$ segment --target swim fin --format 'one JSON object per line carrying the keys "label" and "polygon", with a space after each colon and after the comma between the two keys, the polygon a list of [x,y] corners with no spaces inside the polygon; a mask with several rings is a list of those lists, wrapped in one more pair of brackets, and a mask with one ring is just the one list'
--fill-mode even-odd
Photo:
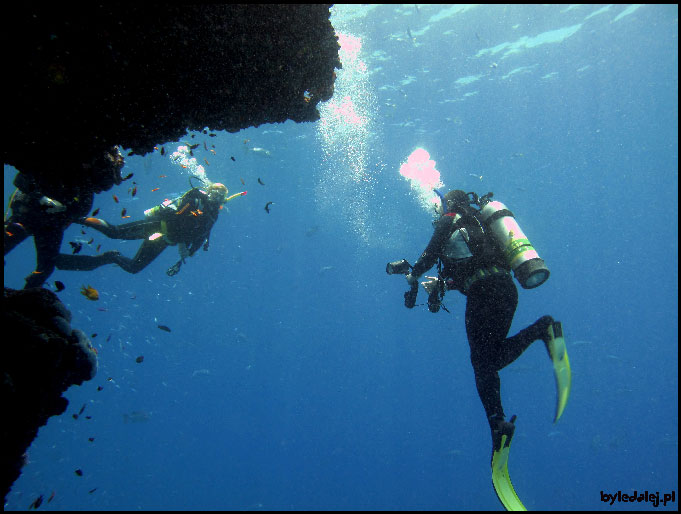
{"label": "swim fin", "polygon": [[510,511],[525,511],[527,510],[518,497],[511,482],[508,470],[508,461],[511,441],[514,433],[515,428],[514,423],[516,416],[514,415],[509,422],[504,422],[503,427],[499,432],[493,436],[493,450],[491,467],[492,469],[492,478],[495,491],[499,499],[506,509]]}
{"label": "swim fin", "polygon": [[567,404],[571,387],[571,370],[565,342],[563,335],[562,323],[557,321],[548,326],[548,340],[546,345],[553,364],[557,390],[557,396],[556,411],[554,421],[555,424],[561,416]]}

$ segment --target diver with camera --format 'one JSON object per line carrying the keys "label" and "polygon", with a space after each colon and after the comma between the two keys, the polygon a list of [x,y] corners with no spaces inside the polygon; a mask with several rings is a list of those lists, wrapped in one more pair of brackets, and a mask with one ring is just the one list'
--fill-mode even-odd
{"label": "diver with camera", "polygon": [[440,218],[434,223],[434,232],[425,250],[412,266],[405,259],[388,263],[386,270],[388,274],[404,274],[410,289],[404,295],[407,309],[415,306],[420,277],[437,263],[438,274],[421,283],[428,295],[428,309],[435,314],[443,307],[442,300],[447,291],[456,290],[466,296],[465,324],[478,393],[486,413],[492,436],[492,474],[495,491],[506,509],[523,508],[511,484],[506,465],[511,441],[515,428],[515,415],[507,422],[501,400],[499,371],[514,361],[536,340],[543,340],[553,362],[558,394],[554,423],[561,416],[569,395],[571,375],[560,322],[547,315],[512,337],[508,335],[518,303],[518,293],[511,272],[525,290],[538,287],[548,279],[549,271],[510,211],[503,203],[492,200],[492,192],[483,196],[454,189],[445,195],[435,189],[441,200]]}

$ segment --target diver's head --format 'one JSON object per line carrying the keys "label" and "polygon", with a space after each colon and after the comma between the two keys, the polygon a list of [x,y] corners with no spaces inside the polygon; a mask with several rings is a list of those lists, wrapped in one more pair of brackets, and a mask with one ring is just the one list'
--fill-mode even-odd
{"label": "diver's head", "polygon": [[225,202],[227,198],[228,190],[224,184],[220,183],[212,183],[208,188],[208,196],[210,201],[217,203],[221,205]]}
{"label": "diver's head", "polygon": [[451,190],[444,197],[447,203],[447,212],[453,212],[462,213],[466,211],[470,204],[470,200],[468,195],[462,190]]}

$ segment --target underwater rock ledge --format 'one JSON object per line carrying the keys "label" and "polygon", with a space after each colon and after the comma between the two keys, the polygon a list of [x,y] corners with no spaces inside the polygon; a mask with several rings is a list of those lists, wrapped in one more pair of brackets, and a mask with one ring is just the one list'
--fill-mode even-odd
{"label": "underwater rock ledge", "polygon": [[2,490],[3,500],[8,493],[13,483],[20,475],[26,451],[36,436],[40,427],[46,424],[49,417],[62,414],[68,406],[68,401],[62,395],[71,385],[79,385],[95,376],[97,369],[97,357],[89,340],[83,332],[70,326],[71,314],[52,291],[41,288],[14,290],[5,287],[3,299],[3,332],[1,357],[3,417],[2,430],[3,477]]}
{"label": "underwater rock ledge", "polygon": [[34,178],[38,183],[65,180],[75,184],[88,179],[92,169],[90,163],[102,157],[112,146],[119,145],[141,156],[153,150],[154,146],[183,138],[187,129],[237,132],[243,128],[288,121],[303,122],[319,120],[318,103],[332,98],[336,68],[340,68],[338,40],[330,21],[330,4],[225,4],[83,3],[14,3],[7,7],[5,17],[8,22],[2,32],[4,68],[10,77],[4,111],[3,162]]}

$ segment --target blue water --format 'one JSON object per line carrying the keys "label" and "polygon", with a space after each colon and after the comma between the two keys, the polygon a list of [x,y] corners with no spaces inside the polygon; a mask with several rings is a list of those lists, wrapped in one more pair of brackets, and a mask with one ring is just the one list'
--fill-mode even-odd
{"label": "blue water", "polygon": [[[349,96],[362,123],[345,125],[324,106],[322,122],[298,125],[291,122],[184,140],[215,145],[215,155],[200,147],[195,153],[209,177],[247,195],[230,202],[212,231],[210,250],[197,253],[172,279],[163,272],[179,258],[172,247],[136,276],[109,265],[89,273],[56,271],[51,278],[67,284],[60,297],[73,313],[73,325],[92,335],[100,357],[97,378],[65,393],[71,404],[64,415],[50,420],[28,451],[28,462],[8,497],[7,510],[24,510],[40,495],[55,497],[41,509],[501,509],[491,483],[489,431],[475,387],[463,323],[464,298],[452,292],[444,300],[451,313],[431,314],[423,304],[408,312],[403,305],[404,279],[384,273],[386,261],[417,258],[430,238],[432,217],[397,170],[416,147],[428,149],[446,188],[490,192],[509,206],[551,270],[551,279],[537,290],[521,290],[512,334],[545,313],[563,321],[573,373],[572,396],[562,419],[554,426],[555,389],[551,367],[542,345],[535,345],[501,374],[505,411],[519,416],[509,467],[517,493],[528,509],[654,509],[651,503],[603,503],[601,492],[678,492],[678,6],[479,6],[393,6],[337,6],[331,19],[337,31],[361,39],[361,51],[338,72],[335,103]],[[129,181],[94,199],[102,217],[116,223],[123,205],[135,220],[144,210],[188,188],[186,173],[158,153],[127,158],[123,175],[133,171],[139,194],[132,200]],[[19,289],[35,262],[31,240],[7,256],[3,283]],[[117,249],[132,257],[139,242],[118,242],[72,225],[63,241],[96,238],[82,253]],[[99,289],[100,301],[90,302],[77,292],[83,283]],[[5,209],[15,170],[5,165]]]}

